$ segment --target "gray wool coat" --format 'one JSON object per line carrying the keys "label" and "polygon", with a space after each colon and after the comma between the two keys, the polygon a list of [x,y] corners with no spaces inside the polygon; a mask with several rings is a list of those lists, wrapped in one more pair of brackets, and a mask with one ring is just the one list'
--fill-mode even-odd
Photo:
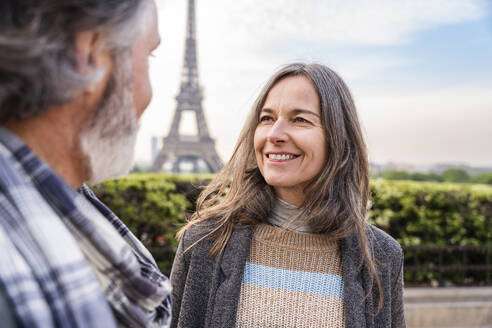
{"label": "gray wool coat", "polygon": [[[188,328],[200,327],[215,328],[234,327],[240,292],[244,266],[248,258],[253,228],[254,227],[236,227],[221,257],[212,259],[208,254],[213,241],[202,240],[185,253],[187,248],[200,238],[201,228],[195,227],[186,232],[178,248],[171,274],[173,289],[173,317],[171,327]],[[370,230],[370,243],[377,260],[383,263],[377,267],[383,293],[383,307],[375,316],[377,310],[379,295],[377,286],[372,284],[368,269],[360,265],[362,261],[360,246],[355,232],[341,241],[341,251],[343,272],[346,327],[372,327],[376,328],[391,327],[405,327],[403,304],[403,253],[399,244],[383,231],[371,226]]]}

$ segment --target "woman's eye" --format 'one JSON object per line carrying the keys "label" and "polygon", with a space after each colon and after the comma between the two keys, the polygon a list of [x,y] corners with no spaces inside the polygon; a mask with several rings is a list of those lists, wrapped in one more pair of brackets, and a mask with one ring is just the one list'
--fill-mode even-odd
{"label": "woman's eye", "polygon": [[309,121],[301,117],[297,117],[293,119],[294,122],[303,123],[309,123]]}
{"label": "woman's eye", "polygon": [[262,116],[259,121],[262,122],[267,122],[272,120],[273,119],[269,116]]}

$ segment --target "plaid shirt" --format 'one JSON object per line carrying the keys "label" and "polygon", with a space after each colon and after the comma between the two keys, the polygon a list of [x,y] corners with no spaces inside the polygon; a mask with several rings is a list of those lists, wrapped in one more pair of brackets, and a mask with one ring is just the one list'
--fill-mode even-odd
{"label": "plaid shirt", "polygon": [[4,128],[0,128],[0,248],[2,252],[0,259],[0,282],[10,303],[19,325],[25,327],[114,327],[118,326],[137,327],[168,327],[170,323],[170,282],[158,269],[151,255],[139,241],[111,211],[97,199],[90,189],[84,185],[77,193],[46,164],[41,161],[16,137]]}

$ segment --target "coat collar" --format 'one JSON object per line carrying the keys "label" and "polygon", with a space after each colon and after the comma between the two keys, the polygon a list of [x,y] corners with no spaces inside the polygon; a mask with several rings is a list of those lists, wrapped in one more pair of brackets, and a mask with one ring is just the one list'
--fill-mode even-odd
{"label": "coat collar", "polygon": [[[235,274],[238,268],[243,268],[248,258],[250,250],[251,242],[254,226],[241,226],[234,229],[232,233],[229,241],[226,247],[222,256],[224,258],[228,261],[221,260],[221,269],[226,279],[230,277]],[[242,278],[242,270],[241,272],[241,276],[236,278]]]}

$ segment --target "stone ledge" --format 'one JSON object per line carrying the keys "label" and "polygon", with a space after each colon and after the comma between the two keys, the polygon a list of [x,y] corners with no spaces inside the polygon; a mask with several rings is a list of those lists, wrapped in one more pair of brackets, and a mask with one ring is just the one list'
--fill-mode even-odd
{"label": "stone ledge", "polygon": [[407,288],[404,292],[406,321],[409,328],[415,327],[424,328],[452,327],[455,328],[465,327],[470,328],[492,328],[492,287],[479,287],[477,288]]}
{"label": "stone ledge", "polygon": [[475,301],[481,301],[492,302],[492,287],[464,287],[460,288],[454,287],[450,288],[446,287],[440,288],[434,288],[430,287],[428,288],[405,288],[404,295],[405,303],[438,302],[452,302]]}

